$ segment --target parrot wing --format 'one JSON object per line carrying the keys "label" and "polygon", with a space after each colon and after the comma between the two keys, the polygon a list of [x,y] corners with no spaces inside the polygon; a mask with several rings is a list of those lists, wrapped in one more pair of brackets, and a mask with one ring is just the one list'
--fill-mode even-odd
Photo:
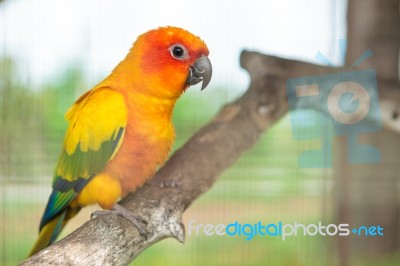
{"label": "parrot wing", "polygon": [[67,113],[66,117],[69,123],[64,142],[63,148],[57,164],[53,181],[53,191],[50,197],[44,214],[40,224],[40,230],[50,221],[66,209],[71,202],[93,176],[103,170],[108,161],[112,160],[121,145],[127,121],[127,109],[123,96],[119,93],[107,87],[102,87],[89,91],[80,97]]}

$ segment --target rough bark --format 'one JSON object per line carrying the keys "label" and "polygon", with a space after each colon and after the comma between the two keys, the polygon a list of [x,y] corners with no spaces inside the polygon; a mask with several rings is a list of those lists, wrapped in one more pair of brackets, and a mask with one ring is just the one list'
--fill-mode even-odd
{"label": "rough bark", "polygon": [[[23,262],[22,265],[126,265],[148,247],[167,237],[173,237],[184,243],[184,227],[181,220],[182,213],[189,207],[192,202],[211,187],[221,172],[235,162],[243,152],[255,144],[262,133],[282,117],[288,110],[285,82],[288,78],[319,75],[346,70],[321,66],[244,51],[241,56],[241,65],[250,73],[251,83],[246,93],[236,101],[225,106],[215,118],[196,133],[183,147],[179,149],[157,173],[150,183],[146,184],[136,192],[123,200],[120,204],[147,220],[148,237],[146,241],[131,224],[123,218],[108,214],[89,221],[65,238]],[[400,95],[394,87],[398,88],[399,84],[391,83],[380,87],[382,94],[381,103],[388,102],[386,106],[399,107]],[[318,103],[300,102],[296,105],[302,108],[319,108]],[[389,119],[387,123],[395,132],[400,132],[400,128],[397,120]],[[389,113],[394,111],[390,108]]]}

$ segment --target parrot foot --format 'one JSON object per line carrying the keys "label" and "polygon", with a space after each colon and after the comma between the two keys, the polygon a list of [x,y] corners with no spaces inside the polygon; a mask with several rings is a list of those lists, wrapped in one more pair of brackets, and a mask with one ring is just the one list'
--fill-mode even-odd
{"label": "parrot foot", "polygon": [[146,241],[147,239],[147,233],[145,229],[143,228],[148,224],[146,220],[139,216],[134,214],[122,206],[118,204],[115,204],[111,210],[100,210],[96,211],[91,214],[91,219],[92,219],[105,214],[112,213],[119,216],[123,217],[132,223],[137,229],[142,237],[144,237]]}
{"label": "parrot foot", "polygon": [[158,180],[151,180],[147,183],[154,186],[158,186],[164,188],[178,187],[179,185],[180,184],[176,181],[171,179],[165,179],[161,180],[157,179]]}

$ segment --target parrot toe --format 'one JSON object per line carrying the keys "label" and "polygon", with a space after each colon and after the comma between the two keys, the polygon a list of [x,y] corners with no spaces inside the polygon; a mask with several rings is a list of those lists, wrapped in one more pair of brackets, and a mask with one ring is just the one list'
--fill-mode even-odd
{"label": "parrot toe", "polygon": [[157,179],[155,180],[153,179],[149,181],[148,180],[147,184],[154,186],[165,188],[179,187],[179,182],[175,180],[169,179],[165,179],[159,180],[161,179]]}
{"label": "parrot toe", "polygon": [[99,216],[110,213],[123,217],[132,223],[137,229],[142,237],[144,237],[147,241],[147,233],[144,227],[146,227],[148,222],[141,217],[132,213],[132,212],[128,210],[122,206],[118,204],[115,204],[111,210],[102,210],[96,211],[91,214],[91,219],[93,219]]}

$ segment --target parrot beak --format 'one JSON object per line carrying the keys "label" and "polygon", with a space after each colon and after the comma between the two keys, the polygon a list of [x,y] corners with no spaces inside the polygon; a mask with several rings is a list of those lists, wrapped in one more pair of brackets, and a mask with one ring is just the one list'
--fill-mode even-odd
{"label": "parrot beak", "polygon": [[212,66],[210,61],[207,56],[203,56],[196,60],[194,64],[190,66],[189,73],[186,82],[187,85],[193,85],[197,84],[202,81],[202,83],[201,90],[202,90],[207,87],[211,79],[212,75]]}

